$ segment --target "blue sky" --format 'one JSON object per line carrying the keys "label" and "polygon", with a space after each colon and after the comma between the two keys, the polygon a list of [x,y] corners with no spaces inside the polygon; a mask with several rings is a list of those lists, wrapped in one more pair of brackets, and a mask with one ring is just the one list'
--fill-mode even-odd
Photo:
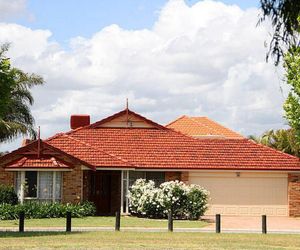
{"label": "blue sky", "polygon": [[[157,19],[160,9],[166,4],[167,0],[88,0],[84,1],[80,0],[28,0],[27,5],[27,10],[33,16],[30,18],[22,18],[17,21],[18,23],[34,29],[49,29],[53,34],[53,38],[62,45],[66,45],[71,37],[81,36],[85,37],[89,37],[94,33],[111,24],[116,24],[125,29],[135,29],[151,28]],[[243,9],[259,6],[259,0],[222,0],[227,4],[235,4],[239,6]],[[186,0],[187,5],[192,5],[199,1],[196,0]]]}

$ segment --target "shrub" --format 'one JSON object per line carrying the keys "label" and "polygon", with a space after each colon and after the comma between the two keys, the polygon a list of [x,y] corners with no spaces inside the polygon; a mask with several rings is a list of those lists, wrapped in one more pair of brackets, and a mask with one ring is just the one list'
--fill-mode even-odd
{"label": "shrub", "polygon": [[208,191],[198,185],[186,185],[185,183],[177,181],[173,181],[162,183],[157,189],[155,186],[153,181],[147,181],[143,179],[138,179],[132,186],[129,191],[128,197],[129,199],[129,206],[131,214],[138,216],[153,218],[166,218],[169,210],[172,208],[174,217],[180,219],[191,219],[195,220],[200,218],[203,215],[207,208],[207,204],[209,195]]}
{"label": "shrub", "polygon": [[17,219],[21,211],[25,211],[25,218],[54,218],[65,217],[67,212],[70,211],[73,217],[80,217],[91,216],[95,215],[96,209],[93,203],[89,202],[84,202],[80,204],[72,204],[52,203],[48,203],[44,202],[42,203],[36,202],[30,201],[32,202],[26,202],[23,204],[14,205],[8,204],[0,204],[0,220],[6,220]]}
{"label": "shrub", "polygon": [[13,187],[12,186],[8,186],[2,185],[0,183],[0,204],[10,204],[14,205],[18,203],[18,198],[16,193]]}

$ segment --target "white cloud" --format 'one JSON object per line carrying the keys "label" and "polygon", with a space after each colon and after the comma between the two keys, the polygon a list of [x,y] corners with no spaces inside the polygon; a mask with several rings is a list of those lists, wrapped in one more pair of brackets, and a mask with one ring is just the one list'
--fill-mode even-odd
{"label": "white cloud", "polygon": [[27,0],[0,0],[0,21],[9,20],[10,20],[16,17],[22,16],[26,11],[26,4]]}
{"label": "white cloud", "polygon": [[33,30],[14,24],[0,24],[0,41],[8,40],[13,42],[10,53],[15,65],[27,71],[38,73],[45,77],[47,84],[34,90],[36,105],[32,108],[38,125],[42,125],[43,136],[49,136],[57,132],[67,130],[69,117],[73,113],[90,113],[94,121],[102,118],[125,107],[125,101],[128,96],[131,108],[161,123],[166,123],[183,114],[207,116],[245,134],[258,134],[267,129],[283,126],[282,107],[283,98],[279,87],[281,83],[272,64],[265,63],[266,49],[263,44],[268,35],[266,26],[256,27],[259,11],[255,9],[242,10],[236,6],[229,6],[219,2],[209,1],[202,1],[190,7],[182,0],[170,0],[162,10],[158,19],[152,29],[136,30],[125,30],[115,25],[107,26],[89,38],[77,37],[70,39],[70,50],[65,50],[51,40],[51,32],[46,30]]}

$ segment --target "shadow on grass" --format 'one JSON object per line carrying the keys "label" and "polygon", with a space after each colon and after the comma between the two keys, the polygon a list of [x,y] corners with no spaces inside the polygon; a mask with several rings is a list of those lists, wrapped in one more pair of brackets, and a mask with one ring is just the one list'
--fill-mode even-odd
{"label": "shadow on grass", "polygon": [[23,237],[31,237],[48,236],[66,235],[76,234],[80,234],[84,232],[54,232],[48,231],[50,232],[22,232],[24,233],[16,232],[0,232],[0,238],[6,238]]}

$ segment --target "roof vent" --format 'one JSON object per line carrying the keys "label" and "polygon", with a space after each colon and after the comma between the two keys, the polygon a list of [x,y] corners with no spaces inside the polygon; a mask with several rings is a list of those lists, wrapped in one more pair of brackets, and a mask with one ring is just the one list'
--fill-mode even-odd
{"label": "roof vent", "polygon": [[90,116],[88,115],[71,115],[70,120],[70,125],[71,129],[74,129],[85,126],[90,125]]}

